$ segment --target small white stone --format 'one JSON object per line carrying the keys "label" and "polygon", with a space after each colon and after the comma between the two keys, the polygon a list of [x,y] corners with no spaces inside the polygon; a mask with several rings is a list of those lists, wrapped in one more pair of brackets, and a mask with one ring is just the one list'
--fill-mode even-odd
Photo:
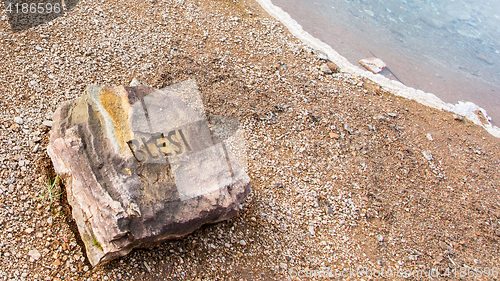
{"label": "small white stone", "polygon": [[378,235],[378,240],[379,242],[383,242],[384,240],[383,236],[382,235]]}
{"label": "small white stone", "polygon": [[427,161],[432,161],[433,159],[432,153],[429,151],[423,151],[422,153],[425,159],[429,160]]}
{"label": "small white stone", "polygon": [[144,84],[137,78],[133,78],[130,84],[131,87],[138,86]]}
{"label": "small white stone", "polygon": [[14,119],[14,123],[15,121],[16,123],[21,125],[25,123],[24,122],[22,118],[20,117],[15,117]]}

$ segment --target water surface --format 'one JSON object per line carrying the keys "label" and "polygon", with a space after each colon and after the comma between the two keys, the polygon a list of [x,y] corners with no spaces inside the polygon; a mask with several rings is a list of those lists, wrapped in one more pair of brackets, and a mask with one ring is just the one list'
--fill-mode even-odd
{"label": "water surface", "polygon": [[318,0],[314,1],[302,0],[271,0],[275,4],[291,15],[306,31],[325,42],[356,66],[361,59],[373,56],[379,57],[387,64],[393,75],[385,69],[381,74],[391,79],[399,80],[407,86],[433,93],[445,101],[455,103],[460,100],[471,101],[486,109],[494,124],[500,124],[500,2],[486,2],[469,0],[441,1],[417,0]]}

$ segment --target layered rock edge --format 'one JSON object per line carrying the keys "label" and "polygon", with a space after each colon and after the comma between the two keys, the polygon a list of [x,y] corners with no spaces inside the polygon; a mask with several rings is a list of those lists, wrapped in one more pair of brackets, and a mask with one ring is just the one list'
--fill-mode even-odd
{"label": "layered rock edge", "polygon": [[[56,110],[49,146],[47,150],[56,171],[66,186],[67,197],[90,263],[94,266],[127,254],[134,248],[150,246],[165,240],[179,238],[188,235],[204,224],[214,223],[231,218],[236,214],[251,188],[250,179],[225,141],[213,133],[200,111],[190,107],[174,92],[167,90],[156,90],[147,86],[140,85],[133,87],[88,87],[80,99],[66,102]],[[191,81],[172,88],[181,91],[198,91]]]}

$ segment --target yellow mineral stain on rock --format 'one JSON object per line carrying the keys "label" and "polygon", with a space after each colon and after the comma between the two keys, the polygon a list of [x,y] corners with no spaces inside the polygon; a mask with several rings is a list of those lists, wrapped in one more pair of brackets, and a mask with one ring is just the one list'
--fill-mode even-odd
{"label": "yellow mineral stain on rock", "polygon": [[102,88],[99,99],[102,106],[107,112],[112,120],[114,126],[116,137],[117,142],[120,149],[120,154],[123,156],[129,156],[130,152],[126,142],[132,139],[131,132],[128,121],[128,113],[130,105],[129,104],[123,88],[119,87],[120,88],[109,89],[111,88]]}

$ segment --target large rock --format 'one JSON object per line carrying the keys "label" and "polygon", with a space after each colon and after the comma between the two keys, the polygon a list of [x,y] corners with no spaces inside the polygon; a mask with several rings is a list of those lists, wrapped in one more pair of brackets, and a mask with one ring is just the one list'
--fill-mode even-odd
{"label": "large rock", "polygon": [[[207,123],[194,81],[187,81],[165,90],[157,90],[141,85],[134,87],[89,87],[80,99],[67,102],[56,110],[48,151],[56,171],[65,183],[68,200],[91,264],[95,265],[125,255],[137,247],[146,247],[164,240],[182,237],[192,232],[204,224],[222,221],[234,216],[250,190],[250,179],[229,147],[241,145],[233,143],[227,145],[230,137],[238,131],[236,122],[223,122],[226,118],[214,118],[220,126]],[[227,136],[215,133],[216,128],[223,131]]]}

